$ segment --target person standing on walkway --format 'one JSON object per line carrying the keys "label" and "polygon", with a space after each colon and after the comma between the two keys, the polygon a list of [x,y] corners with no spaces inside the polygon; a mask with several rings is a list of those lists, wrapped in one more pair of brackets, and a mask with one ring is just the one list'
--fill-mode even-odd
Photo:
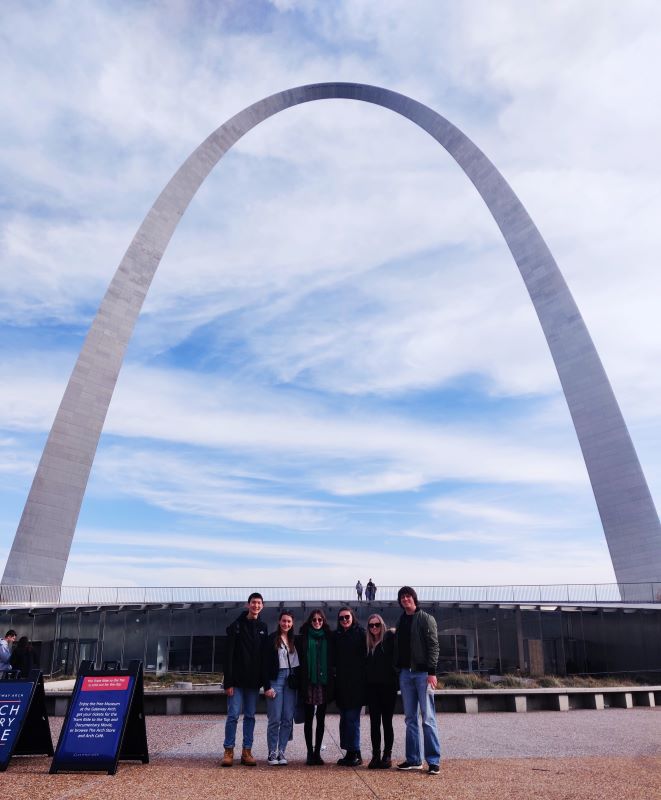
{"label": "person standing on walkway", "polygon": [[371,602],[375,600],[376,592],[377,588],[372,579],[370,578],[365,588],[365,594],[367,602]]}
{"label": "person standing on walkway", "polygon": [[4,638],[0,638],[0,672],[4,672],[11,671],[12,667],[11,661],[12,655],[12,649],[17,637],[16,630],[10,629],[5,634]]}
{"label": "person standing on walkway", "polygon": [[[389,769],[392,765],[392,752],[394,737],[392,722],[398,687],[397,674],[393,664],[394,644],[394,631],[386,629],[383,618],[377,614],[373,614],[368,618],[367,633],[366,678],[367,700],[370,718],[370,728],[372,751],[372,757],[368,769]],[[381,755],[381,727],[383,727],[383,739],[384,749]]]}
{"label": "person standing on walkway", "polygon": [[351,609],[345,606],[338,611],[338,627],[334,637],[335,643],[335,697],[340,716],[340,748],[346,751],[345,755],[337,761],[337,765],[354,767],[363,764],[360,749],[360,713],[365,701],[365,632],[358,624]]}
{"label": "person standing on walkway", "polygon": [[30,671],[36,666],[36,660],[34,648],[27,636],[21,636],[15,646],[11,655],[11,664],[13,670],[19,670],[21,678],[28,678]]}
{"label": "person standing on walkway", "polygon": [[356,584],[355,588],[357,595],[357,599],[359,602],[362,601],[363,595],[363,586],[360,580],[358,580]]}
{"label": "person standing on walkway", "polygon": [[[317,608],[312,610],[296,638],[296,648],[299,656],[301,685],[300,690],[304,705],[304,733],[307,750],[306,766],[319,766],[325,764],[320,754],[325,730],[325,719],[327,704],[333,699],[334,647],[331,631],[324,613],[321,609]],[[313,747],[313,721],[316,715],[316,729]]]}
{"label": "person standing on walkway", "polygon": [[398,592],[398,601],[403,612],[396,628],[394,654],[395,665],[400,671],[400,688],[405,717],[406,733],[406,760],[398,765],[399,770],[422,769],[420,730],[418,720],[418,708],[421,714],[424,750],[430,776],[438,774],[440,766],[440,743],[436,720],[433,690],[437,686],[436,670],[439,652],[439,646],[436,621],[433,616],[419,609],[417,594],[411,586],[402,586]]}
{"label": "person standing on walkway", "polygon": [[285,754],[286,748],[292,733],[299,674],[299,658],[294,642],[293,617],[290,611],[282,610],[278,622],[278,629],[269,637],[267,651],[267,676],[264,684],[268,722],[267,730],[268,764],[272,766],[288,764]]}
{"label": "person standing on walkway", "polygon": [[256,766],[256,761],[251,752],[253,743],[256,707],[260,688],[263,684],[265,672],[267,637],[267,626],[258,619],[264,605],[262,595],[254,591],[248,598],[247,608],[227,629],[227,641],[224,668],[224,689],[228,699],[225,729],[224,754],[221,763],[222,767],[231,767],[233,763],[236,732],[239,717],[243,712],[243,739],[241,763],[246,766]]}

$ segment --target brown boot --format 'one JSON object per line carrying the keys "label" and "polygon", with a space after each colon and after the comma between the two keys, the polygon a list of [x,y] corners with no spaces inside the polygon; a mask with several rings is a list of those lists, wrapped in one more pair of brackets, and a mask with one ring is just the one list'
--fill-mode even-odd
{"label": "brown boot", "polygon": [[241,760],[241,764],[245,766],[256,766],[257,763],[251,752],[251,749],[245,747],[242,749]]}
{"label": "brown boot", "polygon": [[227,746],[224,750],[224,754],[221,763],[221,767],[232,767],[233,763],[234,753],[234,749]]}

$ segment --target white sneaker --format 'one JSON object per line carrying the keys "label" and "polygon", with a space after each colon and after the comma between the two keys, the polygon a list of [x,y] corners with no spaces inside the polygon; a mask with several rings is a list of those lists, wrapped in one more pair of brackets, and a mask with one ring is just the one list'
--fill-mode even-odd
{"label": "white sneaker", "polygon": [[277,753],[273,752],[269,753],[267,763],[271,766],[276,766],[280,764]]}
{"label": "white sneaker", "polygon": [[278,758],[278,764],[284,766],[288,764],[288,762],[286,758],[284,753],[280,752],[279,751]]}

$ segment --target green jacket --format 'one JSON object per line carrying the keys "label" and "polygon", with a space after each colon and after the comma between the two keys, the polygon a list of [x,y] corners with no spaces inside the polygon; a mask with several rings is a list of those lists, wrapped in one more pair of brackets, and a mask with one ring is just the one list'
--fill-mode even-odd
{"label": "green jacket", "polygon": [[[439,654],[439,646],[436,619],[428,613],[418,609],[413,616],[411,627],[411,671],[423,671],[430,675],[436,675],[436,671]],[[398,641],[401,621],[406,614],[403,614],[397,627],[394,650],[394,663],[398,665]]]}

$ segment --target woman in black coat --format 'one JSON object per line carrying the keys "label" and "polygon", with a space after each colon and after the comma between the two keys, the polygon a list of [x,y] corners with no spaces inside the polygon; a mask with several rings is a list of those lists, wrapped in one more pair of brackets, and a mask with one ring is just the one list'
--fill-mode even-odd
{"label": "woman in black coat", "polygon": [[335,636],[335,696],[340,715],[340,748],[346,750],[345,756],[336,761],[339,766],[356,766],[362,763],[360,748],[360,715],[362,707],[365,703],[365,631],[359,626],[351,609],[345,606],[338,611],[338,626]]}
{"label": "woman in black coat", "polygon": [[[366,672],[367,702],[369,707],[372,756],[368,769],[386,769],[392,767],[392,751],[394,736],[392,723],[398,687],[397,674],[394,665],[393,653],[394,645],[394,632],[386,629],[384,621],[380,615],[374,613],[368,618]],[[383,753],[381,756],[381,726],[383,726]]]}
{"label": "woman in black coat", "polygon": [[33,646],[26,636],[21,636],[14,648],[11,658],[12,669],[16,670],[20,670],[21,677],[27,678],[30,672],[36,665],[36,658]]}
{"label": "woman in black coat", "polygon": [[[303,699],[305,712],[304,723],[304,733],[307,750],[306,766],[325,764],[320,754],[325,728],[325,718],[327,705],[333,698],[334,652],[333,637],[324,612],[318,608],[312,610],[295,640],[300,663],[300,692]],[[313,720],[316,715],[316,729],[313,748]]]}

